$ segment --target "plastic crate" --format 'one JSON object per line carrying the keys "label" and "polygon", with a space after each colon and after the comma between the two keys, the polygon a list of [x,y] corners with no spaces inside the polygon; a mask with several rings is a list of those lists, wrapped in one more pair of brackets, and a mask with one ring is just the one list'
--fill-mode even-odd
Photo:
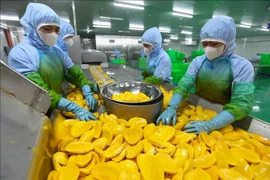
{"label": "plastic crate", "polygon": [[[260,65],[270,65],[270,54],[263,54],[262,53],[261,58],[259,62]],[[270,75],[270,67],[259,67],[257,71],[257,73],[261,74],[265,74]]]}
{"label": "plastic crate", "polygon": [[190,63],[172,63],[172,70],[175,71],[173,70],[178,70],[187,71],[188,67],[189,67]]}
{"label": "plastic crate", "polygon": [[122,64],[126,65],[126,60],[122,59],[112,59],[111,58],[110,63],[115,64]]}
{"label": "plastic crate", "polygon": [[166,50],[165,52],[169,55],[171,62],[175,63],[178,62],[182,62],[184,60],[185,56],[185,54],[177,51],[175,50]]}

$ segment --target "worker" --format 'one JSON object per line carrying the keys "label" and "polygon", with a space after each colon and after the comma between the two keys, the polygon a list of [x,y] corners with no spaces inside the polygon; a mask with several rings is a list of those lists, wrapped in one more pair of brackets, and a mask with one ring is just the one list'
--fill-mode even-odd
{"label": "worker", "polygon": [[63,20],[60,20],[60,30],[58,38],[56,44],[56,46],[62,50],[64,52],[68,54],[68,50],[73,44],[73,38],[75,33],[74,29],[71,24]]}
{"label": "worker", "polygon": [[65,111],[72,112],[81,120],[87,121],[91,119],[96,119],[96,117],[89,111],[64,98],[60,94],[62,84],[65,75],[72,77],[73,81],[76,82],[76,86],[81,88],[85,97],[87,103],[91,109],[95,109],[97,102],[95,98],[91,94],[91,85],[93,88],[93,84],[88,81],[80,68],[74,64],[70,58],[61,50],[54,46],[56,42],[59,33],[60,19],[54,11],[46,5],[38,3],[29,3],[25,13],[21,19],[20,22],[24,28],[27,37],[26,41],[15,46],[11,51],[8,57],[8,62],[9,66],[49,92],[51,100],[50,110],[57,108]]}
{"label": "worker", "polygon": [[237,120],[240,120],[246,117],[252,109],[254,88],[253,82],[254,76],[254,69],[250,62],[242,57],[238,56],[233,53],[236,47],[235,41],[236,35],[236,27],[234,21],[231,17],[223,16],[219,16],[211,19],[202,27],[200,35],[205,55],[195,58],[190,65],[187,72],[179,82],[177,87],[175,88],[170,102],[168,107],[158,118],[156,122],[158,124],[161,122],[168,125],[172,122],[174,126],[176,123],[176,110],[182,100],[186,98],[190,89],[191,89],[194,84],[196,85],[196,94],[214,103],[218,103],[224,105],[222,112],[209,121],[192,121],[183,128],[186,132],[199,134],[201,132],[209,133],[214,130],[219,129],[228,125]]}
{"label": "worker", "polygon": [[147,56],[147,61],[146,70],[142,72],[141,76],[135,79],[138,80],[143,80],[146,82],[157,85],[161,84],[162,81],[166,81],[170,82],[172,80],[171,76],[172,66],[170,59],[167,53],[163,50],[162,45],[162,38],[161,34],[158,29],[158,28],[154,27],[149,29],[143,34],[142,39],[142,43],[144,47],[144,52]]}

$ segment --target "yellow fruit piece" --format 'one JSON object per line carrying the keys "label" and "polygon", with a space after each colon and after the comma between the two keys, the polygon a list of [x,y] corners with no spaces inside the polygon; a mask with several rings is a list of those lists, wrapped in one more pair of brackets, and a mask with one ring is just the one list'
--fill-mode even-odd
{"label": "yellow fruit piece", "polygon": [[126,124],[127,127],[129,127],[133,125],[134,125],[138,126],[142,128],[146,126],[147,124],[147,123],[146,119],[138,117],[134,117],[134,118],[129,119],[127,123]]}
{"label": "yellow fruit piece", "polygon": [[76,102],[78,100],[83,100],[84,99],[82,95],[80,94],[79,94],[75,95]]}
{"label": "yellow fruit piece", "polygon": [[129,169],[133,169],[137,171],[138,171],[138,167],[134,161],[126,159],[126,160],[121,161],[120,163],[119,161],[119,166],[121,170]]}
{"label": "yellow fruit piece", "polygon": [[193,145],[194,151],[194,157],[195,159],[199,157],[200,156],[204,155],[206,152],[206,147],[205,143],[201,142],[200,143]]}
{"label": "yellow fruit piece", "polygon": [[184,174],[191,171],[192,169],[193,171],[192,164],[192,159],[188,159],[185,163],[184,166],[183,170],[184,168]]}
{"label": "yellow fruit piece", "polygon": [[225,141],[225,137],[224,136],[221,132],[217,131],[213,131],[208,135],[214,138],[215,140],[220,142]]}
{"label": "yellow fruit piece", "polygon": [[229,124],[229,125],[226,126],[218,130],[223,134],[225,134],[225,133],[233,131],[233,126]]}
{"label": "yellow fruit piece", "polygon": [[91,152],[93,157],[91,158],[95,159],[95,163],[98,164],[100,162],[99,155],[94,151]]}
{"label": "yellow fruit piece", "polygon": [[199,135],[199,137],[200,141],[204,142],[208,147],[212,147],[216,142],[217,141],[205,132],[201,132]]}
{"label": "yellow fruit piece", "polygon": [[264,153],[262,156],[261,160],[265,161],[269,163],[270,163],[270,153]]}
{"label": "yellow fruit piece", "polygon": [[126,158],[131,159],[136,157],[142,152],[143,148],[143,142],[141,141],[139,141],[136,145],[132,146],[133,145],[128,145],[126,154]]}
{"label": "yellow fruit piece", "polygon": [[100,149],[96,147],[94,147],[94,151],[96,155],[97,153],[98,157],[98,158],[93,154],[95,156],[93,157],[100,160],[98,161],[100,162],[105,162],[105,152]]}
{"label": "yellow fruit piece", "polygon": [[140,174],[137,170],[131,169],[125,169],[121,171],[119,176],[118,180],[140,180],[141,175]]}
{"label": "yellow fruit piece", "polygon": [[173,160],[168,154],[161,153],[157,153],[156,156],[160,161],[162,163],[160,164],[163,168],[165,173],[172,174],[178,173],[177,172],[177,165]]}
{"label": "yellow fruit piece", "polygon": [[173,159],[176,163],[178,167],[184,167],[185,163],[188,159],[188,153],[189,153],[187,149],[181,148],[177,148],[175,154],[173,155]]}
{"label": "yellow fruit piece", "polygon": [[235,130],[240,133],[242,134],[242,136],[245,140],[250,139],[250,136],[248,132],[240,128],[236,127]]}
{"label": "yellow fruit piece", "polygon": [[92,150],[93,150],[94,147],[92,143],[88,142],[73,142],[69,143],[65,148],[65,152],[66,151],[70,153],[84,154],[90,152]]}
{"label": "yellow fruit piece", "polygon": [[65,126],[64,127],[65,119],[60,113],[58,113],[55,118],[55,120],[53,124],[53,135],[55,142],[56,140],[56,144],[57,144],[63,139],[70,136],[70,129]]}
{"label": "yellow fruit piece", "polygon": [[113,132],[107,127],[102,127],[101,139],[102,138],[106,138],[108,142],[107,145],[110,145],[113,139]]}
{"label": "yellow fruit piece", "polygon": [[218,174],[220,178],[220,179],[225,180],[237,180],[235,179],[239,180],[237,179],[241,180],[239,179],[244,180],[248,180],[247,178],[238,172],[233,169],[220,168],[219,170],[218,168]]}
{"label": "yellow fruit piece", "polygon": [[164,141],[169,141],[175,134],[175,128],[174,128],[171,126],[157,126],[155,131],[154,135],[158,136]]}
{"label": "yellow fruit piece", "polygon": [[191,141],[195,138],[197,137],[197,135],[193,133],[180,132],[178,133],[177,134],[177,138],[178,138],[180,143],[187,143]]}
{"label": "yellow fruit piece", "polygon": [[200,179],[207,180],[212,180],[210,175],[205,171],[200,168],[196,168],[196,169],[189,172],[184,175],[184,180],[196,180]]}
{"label": "yellow fruit piece", "polygon": [[94,130],[90,130],[85,132],[81,135],[81,136],[78,141],[81,142],[91,142],[93,140],[95,132]]}
{"label": "yellow fruit piece", "polygon": [[171,156],[175,153],[176,147],[172,144],[168,142],[166,143],[168,143],[167,147],[162,149],[163,148],[156,148],[157,151],[163,153],[165,153]]}
{"label": "yellow fruit piece", "polygon": [[219,168],[227,168],[229,167],[228,160],[227,160],[224,152],[220,151],[215,151],[212,153],[216,158],[216,160],[215,165]]}
{"label": "yellow fruit piece", "polygon": [[209,119],[211,119],[217,115],[217,112],[216,112],[212,110],[207,109],[202,112],[207,115]]}
{"label": "yellow fruit piece", "polygon": [[124,139],[122,134],[120,134],[116,136],[111,143],[110,146],[118,145],[118,146],[122,144],[123,144]]}
{"label": "yellow fruit piece", "polygon": [[260,161],[260,156],[254,152],[245,148],[241,147],[234,147],[236,148],[231,148],[230,151],[232,151],[236,154],[237,154],[241,157],[245,159],[247,162],[252,163],[259,163]]}
{"label": "yellow fruit piece", "polygon": [[93,177],[99,180],[117,180],[119,177],[120,173],[119,169],[112,165],[107,163],[101,163],[97,164],[92,170],[92,173]]}
{"label": "yellow fruit piece", "polygon": [[234,141],[230,141],[228,140],[224,141],[227,146],[231,148],[234,147],[241,147],[245,144],[245,140],[243,139],[239,139],[241,140]]}
{"label": "yellow fruit piece", "polygon": [[168,144],[165,140],[164,142],[164,138],[163,140],[160,136],[154,135],[153,135],[148,138],[146,139],[154,146],[160,148],[166,148]]}
{"label": "yellow fruit piece", "polygon": [[142,138],[143,134],[143,130],[139,127],[138,127],[134,126],[136,127],[129,128],[125,130],[124,135],[125,140],[126,140],[129,144],[134,145],[139,142]]}
{"label": "yellow fruit piece", "polygon": [[205,172],[206,172],[211,176],[212,180],[218,180],[219,179],[218,172],[218,168],[215,166],[211,166],[210,168],[206,169],[205,168]]}
{"label": "yellow fruit piece", "polygon": [[123,144],[113,144],[115,145],[111,144],[111,146],[107,149],[105,151],[105,157],[108,158],[112,158],[117,156],[123,151],[125,144],[125,143]]}
{"label": "yellow fruit piece", "polygon": [[96,163],[94,158],[93,157],[91,161],[86,167],[82,168],[79,169],[81,174],[83,175],[87,175],[91,174],[91,172],[94,167]]}
{"label": "yellow fruit piece", "polygon": [[264,154],[266,151],[266,146],[265,146],[261,143],[258,141],[254,139],[248,139],[246,142],[252,146],[253,146],[255,152],[261,157],[263,153]]}
{"label": "yellow fruit piece", "polygon": [[154,123],[151,123],[147,125],[144,127],[144,133],[143,131],[144,135],[144,138],[147,138],[154,134],[155,130],[156,127]]}
{"label": "yellow fruit piece", "polygon": [[91,129],[93,125],[94,124],[83,121],[81,121],[77,123],[71,127],[71,134],[74,138],[78,138],[79,137],[85,132]]}
{"label": "yellow fruit piece", "polygon": [[69,138],[64,139],[61,141],[60,142],[58,146],[58,150],[61,151],[65,151],[65,148],[69,143],[74,142],[77,140],[72,137],[67,137]]}
{"label": "yellow fruit piece", "polygon": [[108,140],[107,139],[103,137],[104,138],[95,139],[97,140],[93,141],[94,148],[95,147],[96,147],[102,150],[104,150],[106,147],[108,143]]}
{"label": "yellow fruit piece", "polygon": [[53,177],[56,172],[55,170],[54,170],[50,172],[47,178],[47,180],[54,180],[54,178]]}
{"label": "yellow fruit piece", "polygon": [[86,153],[88,154],[81,155],[77,155],[76,159],[76,163],[79,167],[83,167],[87,166],[90,162],[92,158],[92,153]]}
{"label": "yellow fruit piece", "polygon": [[235,170],[244,176],[248,179],[253,179],[254,176],[253,171],[249,165],[244,159],[240,159],[238,164],[235,167],[231,168]]}
{"label": "yellow fruit piece", "polygon": [[142,154],[140,157],[138,162],[139,168],[144,180],[163,180],[164,178],[164,171],[162,167],[157,165],[161,163],[160,162],[156,156],[152,154]]}
{"label": "yellow fruit piece", "polygon": [[67,117],[74,118],[76,117],[74,113],[70,112],[62,111],[62,114]]}
{"label": "yellow fruit piece", "polygon": [[71,155],[68,160],[67,165],[74,164],[76,164],[77,159],[77,155]]}
{"label": "yellow fruit piece", "polygon": [[54,168],[57,172],[58,171],[63,167],[53,158],[52,158]]}
{"label": "yellow fruit piece", "polygon": [[100,121],[96,121],[95,125],[94,125],[93,129],[95,132],[94,136],[95,138],[99,138],[101,134],[101,127],[102,123]]}
{"label": "yellow fruit piece", "polygon": [[211,155],[206,155],[199,157],[195,159],[193,159],[192,164],[193,167],[200,168],[208,168],[212,166],[216,161],[216,157],[214,155],[210,154]]}
{"label": "yellow fruit piece", "polygon": [[66,153],[62,152],[56,152],[53,156],[53,157],[57,163],[58,163],[65,166],[66,164],[67,166],[68,156]]}
{"label": "yellow fruit piece", "polygon": [[124,123],[126,125],[127,122],[129,122],[124,119],[116,119],[116,121],[119,125],[120,124]]}
{"label": "yellow fruit piece", "polygon": [[144,146],[143,151],[146,155],[147,153],[154,154],[156,153],[156,150],[154,146],[150,143],[149,143],[147,139],[144,139],[142,140],[143,144],[143,148]]}
{"label": "yellow fruit piece", "polygon": [[97,119],[101,116],[100,115],[98,112],[94,112],[93,114]]}
{"label": "yellow fruit piece", "polygon": [[225,156],[225,158],[228,162],[228,164],[234,166],[238,164],[238,160],[232,153],[229,149],[227,145],[223,142],[218,142],[220,143],[216,143],[214,146],[214,149],[217,151],[223,152]]}
{"label": "yellow fruit piece", "polygon": [[203,107],[199,105],[199,106],[196,107],[196,113],[199,114],[197,113],[202,113],[203,111]]}
{"label": "yellow fruit piece", "polygon": [[269,178],[270,167],[270,163],[264,161],[260,161],[262,162],[255,164],[251,164],[250,166],[254,173],[255,180],[256,178],[260,179],[263,179],[268,180]]}
{"label": "yellow fruit piece", "polygon": [[80,177],[78,180],[95,180],[92,175],[87,175],[89,176]]}
{"label": "yellow fruit piece", "polygon": [[184,172],[183,168],[178,168],[178,169],[177,173],[172,176],[171,180],[182,180],[183,178]]}
{"label": "yellow fruit piece", "polygon": [[60,169],[59,173],[58,180],[77,180],[79,176],[80,172],[78,168],[74,168],[64,167]]}
{"label": "yellow fruit piece", "polygon": [[193,159],[194,157],[194,148],[190,145],[186,143],[181,143],[177,145],[177,148],[184,148],[188,150],[188,155],[189,153],[188,157],[189,159]]}
{"label": "yellow fruit piece", "polygon": [[66,119],[63,123],[64,126],[67,127],[71,127],[81,121],[77,120],[78,119]]}
{"label": "yellow fruit piece", "polygon": [[265,145],[270,146],[270,140],[263,136],[259,134],[250,133],[248,134],[252,137],[251,138],[255,139]]}
{"label": "yellow fruit piece", "polygon": [[240,132],[234,131],[230,131],[232,132],[228,132],[224,134],[225,139],[232,141],[236,141],[242,139],[242,134]]}
{"label": "yellow fruit piece", "polygon": [[118,162],[122,161],[125,157],[127,152],[127,146],[128,146],[125,142],[124,145],[122,152],[118,155],[116,157],[112,158],[113,161]]}
{"label": "yellow fruit piece", "polygon": [[182,130],[185,125],[186,125],[187,121],[185,120],[180,119],[178,118],[176,125],[173,127],[177,130]]}

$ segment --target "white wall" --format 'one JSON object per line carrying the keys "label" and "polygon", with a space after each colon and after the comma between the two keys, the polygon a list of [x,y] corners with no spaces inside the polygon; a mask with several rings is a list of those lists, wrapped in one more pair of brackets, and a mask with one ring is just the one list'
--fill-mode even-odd
{"label": "white wall", "polygon": [[4,46],[8,46],[8,45],[4,32],[4,30],[0,28],[0,37],[1,41],[0,42],[1,42],[0,47],[0,60],[5,61],[3,62],[7,63],[7,57],[5,52],[4,51]]}

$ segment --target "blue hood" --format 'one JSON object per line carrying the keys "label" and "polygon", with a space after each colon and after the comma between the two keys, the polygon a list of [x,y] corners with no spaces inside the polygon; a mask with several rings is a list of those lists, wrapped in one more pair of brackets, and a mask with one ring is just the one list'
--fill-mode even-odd
{"label": "blue hood", "polygon": [[21,25],[23,26],[28,39],[33,46],[39,49],[50,49],[50,47],[44,44],[40,38],[37,32],[37,27],[42,23],[54,23],[59,25],[60,28],[60,19],[58,15],[49,7],[43,4],[37,3],[29,3],[26,9],[26,11],[22,18],[20,20]]}
{"label": "blue hood", "polygon": [[222,40],[226,42],[227,46],[227,48],[223,55],[222,54],[221,58],[225,58],[230,56],[234,51],[236,47],[235,39],[236,37],[236,26],[233,19],[231,17],[225,16],[218,16],[211,19],[202,27],[200,35],[201,39],[202,40],[208,38],[212,38]]}
{"label": "blue hood", "polygon": [[158,28],[156,27],[152,27],[154,28],[151,28],[146,31],[145,32],[142,37],[142,43],[146,43],[144,42],[151,43],[154,47],[154,51],[150,54],[149,58],[154,57],[158,55],[163,48],[162,47],[162,37],[160,32]]}
{"label": "blue hood", "polygon": [[60,20],[60,31],[57,41],[56,45],[61,48],[64,52],[67,52],[68,50],[68,48],[65,43],[63,38],[67,35],[72,34],[74,35],[75,33],[74,29],[71,24],[63,20]]}

